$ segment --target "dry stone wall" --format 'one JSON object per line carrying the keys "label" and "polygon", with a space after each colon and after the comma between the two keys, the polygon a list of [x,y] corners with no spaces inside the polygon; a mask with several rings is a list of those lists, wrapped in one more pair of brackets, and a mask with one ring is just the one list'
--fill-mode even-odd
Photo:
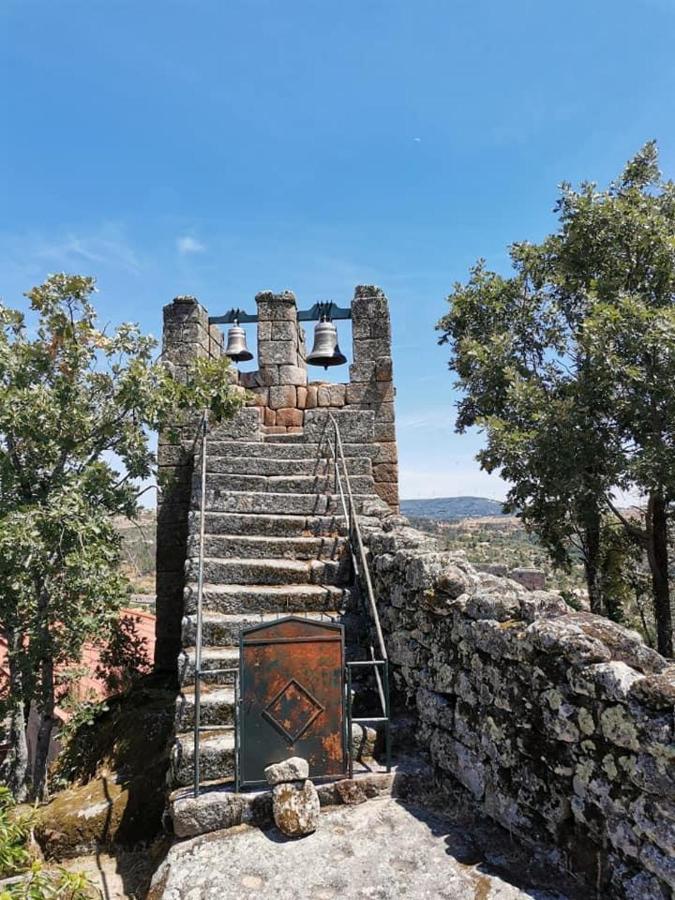
{"label": "dry stone wall", "polygon": [[556,592],[532,591],[515,582],[475,570],[461,554],[441,552],[435,539],[407,527],[405,521],[394,516],[368,535],[374,580],[399,702],[416,712],[419,743],[430,753],[440,785],[461,783],[482,809],[521,840],[549,848],[554,861],[573,871],[601,896],[647,900],[664,900],[675,893],[675,748],[674,743],[675,667],[642,643],[639,636],[603,618],[570,610]]}

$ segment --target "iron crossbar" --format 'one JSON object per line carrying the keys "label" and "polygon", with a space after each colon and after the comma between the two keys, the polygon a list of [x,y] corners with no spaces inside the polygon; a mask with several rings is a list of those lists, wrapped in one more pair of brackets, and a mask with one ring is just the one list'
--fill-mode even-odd
{"label": "iron crossbar", "polygon": [[[297,311],[297,321],[315,321],[324,316],[331,320],[351,319],[351,309],[347,307],[341,307],[330,301],[318,302],[308,309]],[[260,320],[257,314],[246,313],[243,309],[234,308],[222,315],[208,317],[209,324],[232,324],[236,321],[240,324],[256,323]]]}

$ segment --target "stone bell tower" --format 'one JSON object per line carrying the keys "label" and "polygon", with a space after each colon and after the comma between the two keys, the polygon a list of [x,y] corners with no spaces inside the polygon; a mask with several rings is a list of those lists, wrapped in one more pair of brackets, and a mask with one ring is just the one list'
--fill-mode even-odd
{"label": "stone bell tower", "polygon": [[[381,289],[374,286],[357,286],[349,308],[340,312],[351,318],[353,357],[348,381],[337,383],[310,378],[303,321],[299,321],[295,295],[289,290],[281,293],[261,292],[255,296],[257,323],[257,371],[240,373],[232,366],[232,382],[246,393],[246,407],[230,422],[223,423],[216,438],[243,442],[282,441],[304,443],[308,454],[329,425],[329,413],[337,419],[351,455],[368,457],[368,492],[387,510],[398,513],[399,503],[389,303]],[[194,507],[193,476],[199,439],[196,421],[179,423],[159,436],[158,458],[160,479],[157,532],[157,628],[156,669],[173,670],[180,647],[191,501]],[[178,297],[164,308],[163,357],[177,378],[186,378],[189,364],[200,356],[220,357],[224,352],[223,333],[194,297]],[[253,475],[243,471],[238,482],[253,484]],[[236,490],[232,503],[242,503],[241,490]]]}

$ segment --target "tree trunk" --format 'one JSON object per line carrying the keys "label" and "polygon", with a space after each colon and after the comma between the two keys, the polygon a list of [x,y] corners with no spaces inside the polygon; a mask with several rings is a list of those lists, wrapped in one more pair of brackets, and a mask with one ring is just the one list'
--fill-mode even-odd
{"label": "tree trunk", "polygon": [[647,554],[651,573],[654,608],[657,636],[657,649],[665,657],[673,657],[673,629],[669,587],[667,513],[666,503],[662,493],[650,494],[648,503],[646,524],[647,528]]}
{"label": "tree trunk", "polygon": [[48,798],[47,771],[50,745],[52,732],[57,722],[55,715],[55,698],[53,672],[53,666],[51,660],[44,660],[41,667],[42,685],[39,724],[36,745],[33,778],[34,792],[37,799],[45,802]]}
{"label": "tree trunk", "polygon": [[600,555],[601,551],[601,520],[599,512],[594,508],[587,508],[584,515],[584,567],[591,612],[600,615],[604,615],[605,611],[601,581]]}
{"label": "tree trunk", "polygon": [[8,761],[3,765],[3,776],[16,801],[23,802],[27,795],[28,759],[28,751],[26,735],[26,724],[24,712],[24,702],[23,679],[19,656],[22,637],[14,628],[7,632],[9,678],[10,730],[9,736],[11,748]]}
{"label": "tree trunk", "polygon": [[33,778],[34,792],[37,799],[44,801],[48,800],[47,771],[52,731],[57,723],[55,716],[55,676],[53,654],[48,616],[50,594],[44,584],[38,591],[38,604],[39,636],[41,648],[41,656],[39,664],[40,682],[38,698],[39,724],[36,745]]}

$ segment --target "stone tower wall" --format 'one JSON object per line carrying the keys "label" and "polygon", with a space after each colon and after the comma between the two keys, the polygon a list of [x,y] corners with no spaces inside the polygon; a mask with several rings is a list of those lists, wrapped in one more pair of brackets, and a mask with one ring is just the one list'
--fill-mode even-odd
{"label": "stone tower wall", "polygon": [[[180,647],[180,631],[183,609],[184,574],[188,529],[188,518],[198,425],[198,420],[177,422],[174,428],[160,433],[158,441],[158,486],[156,569],[156,588],[157,604],[155,666],[160,671],[174,672]],[[209,326],[207,310],[193,297],[176,297],[163,311],[163,331],[162,358],[176,379],[185,381],[190,364],[200,357],[221,357],[224,338],[218,326]]]}
{"label": "stone tower wall", "polygon": [[300,433],[304,425],[305,411],[318,408],[333,409],[370,409],[375,414],[374,441],[377,447],[374,459],[374,475],[377,493],[394,510],[398,510],[398,460],[396,443],[390,318],[387,298],[379,288],[372,286],[357,286],[351,306],[353,361],[349,371],[349,383],[332,383],[318,379],[310,380],[306,360],[306,337],[302,324],[298,322],[295,296],[290,292],[275,294],[266,291],[256,296],[258,316],[258,371],[240,374],[239,383],[251,393],[250,405],[259,407],[267,433]]}
{"label": "stone tower wall", "polygon": [[[267,434],[302,433],[308,410],[371,410],[374,420],[371,443],[375,490],[394,512],[398,511],[398,466],[395,427],[390,318],[387,299],[381,290],[373,286],[357,286],[351,305],[353,356],[348,383],[334,383],[309,379],[305,330],[298,321],[296,299],[293,293],[260,292],[255,299],[257,310],[257,371],[241,373],[232,367],[232,380],[247,391],[247,405],[260,411],[255,426]],[[198,441],[198,421],[177,422],[174,428],[160,435],[158,447],[159,482],[156,567],[157,615],[156,669],[174,672],[180,645],[188,519],[195,454]],[[164,308],[163,359],[177,378],[186,379],[188,368],[198,357],[218,357],[224,352],[224,338],[219,326],[209,325],[207,310],[193,297],[178,297]]]}

